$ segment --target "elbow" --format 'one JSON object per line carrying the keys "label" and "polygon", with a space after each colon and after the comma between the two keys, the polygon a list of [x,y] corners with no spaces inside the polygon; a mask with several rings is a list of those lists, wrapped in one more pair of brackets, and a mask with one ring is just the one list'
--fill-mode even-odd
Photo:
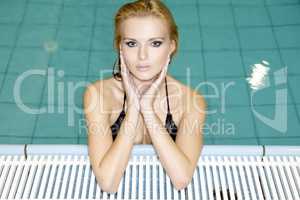
{"label": "elbow", "polygon": [[117,187],[112,183],[113,182],[109,180],[105,180],[101,179],[103,180],[97,181],[99,186],[103,192],[112,193],[116,193],[118,191],[118,187]]}
{"label": "elbow", "polygon": [[103,192],[112,193],[116,193],[118,189],[118,188],[114,181],[113,177],[106,176],[102,174],[102,175],[100,174],[99,176],[99,173],[97,177],[96,175],[96,179],[99,186]]}
{"label": "elbow", "polygon": [[112,193],[116,193],[118,190],[118,188],[113,186],[113,185],[110,184],[100,183],[100,187],[103,192]]}
{"label": "elbow", "polygon": [[192,179],[192,176],[185,175],[187,176],[182,176],[173,182],[174,187],[178,190],[180,190],[186,188],[190,183]]}

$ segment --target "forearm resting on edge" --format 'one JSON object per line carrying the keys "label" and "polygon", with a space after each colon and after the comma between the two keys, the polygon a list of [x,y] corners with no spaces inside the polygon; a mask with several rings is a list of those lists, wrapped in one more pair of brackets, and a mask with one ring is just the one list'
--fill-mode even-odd
{"label": "forearm resting on edge", "polygon": [[130,114],[130,112],[126,116],[121,126],[117,136],[115,140],[101,161],[98,166],[96,178],[98,183],[103,191],[112,193],[117,192],[118,187],[122,177],[126,168],[131,155],[132,147],[133,149],[136,127],[138,119],[136,114]]}

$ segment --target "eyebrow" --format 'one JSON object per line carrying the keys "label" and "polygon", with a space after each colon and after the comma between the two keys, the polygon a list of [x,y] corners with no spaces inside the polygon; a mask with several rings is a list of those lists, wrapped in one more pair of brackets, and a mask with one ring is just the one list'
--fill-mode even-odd
{"label": "eyebrow", "polygon": [[[155,39],[160,39],[165,40],[165,37],[153,37],[155,38],[151,38],[147,41],[157,40]],[[136,39],[132,38],[124,37],[124,40],[131,40],[138,41]]]}

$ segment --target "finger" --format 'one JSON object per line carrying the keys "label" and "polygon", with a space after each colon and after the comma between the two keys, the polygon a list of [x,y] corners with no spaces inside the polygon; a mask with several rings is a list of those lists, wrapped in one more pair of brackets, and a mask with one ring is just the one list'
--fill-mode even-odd
{"label": "finger", "polygon": [[129,71],[128,70],[128,74],[130,81],[131,87],[132,87],[135,93],[135,94],[140,95],[140,94],[137,87],[134,82],[133,78]]}
{"label": "finger", "polygon": [[169,65],[169,61],[168,61],[163,70],[163,74],[164,72],[166,74],[168,70]]}
{"label": "finger", "polygon": [[[154,81],[152,86],[149,92],[153,92],[153,90],[156,90],[161,84],[167,73],[168,68],[168,64],[165,66],[164,67],[156,80]],[[169,63],[168,61],[167,63]]]}
{"label": "finger", "polygon": [[121,74],[123,78],[122,78],[124,85],[125,83],[125,88],[129,88],[130,86],[130,82],[126,66],[125,65],[123,57],[122,52],[120,52],[121,68]]}
{"label": "finger", "polygon": [[164,66],[164,67],[161,72],[158,78],[155,82],[161,82],[164,77],[166,76],[168,69],[168,65]]}
{"label": "finger", "polygon": [[121,69],[124,71],[122,72],[127,72],[128,70],[124,59],[122,51],[120,51],[120,55],[121,65]]}
{"label": "finger", "polygon": [[122,51],[120,51],[120,55],[121,65],[121,72],[125,79],[125,81],[127,81],[128,83],[129,75],[128,70],[123,57]]}
{"label": "finger", "polygon": [[124,58],[121,50],[120,52],[121,68],[121,72],[123,77],[124,77],[123,81],[125,85],[125,86],[127,89],[129,93],[132,89],[135,94],[139,94],[138,90],[134,86],[134,84],[132,76],[131,77],[130,72],[127,67],[125,63]]}
{"label": "finger", "polygon": [[124,63],[122,54],[121,51],[119,57],[120,55],[120,61],[121,73],[123,74],[124,73],[124,69],[123,64]]}
{"label": "finger", "polygon": [[168,56],[167,60],[166,65],[169,65],[170,61],[170,56]]}
{"label": "finger", "polygon": [[122,69],[124,73],[126,70],[126,68],[123,56],[121,52],[120,53],[121,67],[121,71]]}
{"label": "finger", "polygon": [[168,57],[167,62],[164,68],[162,74],[163,72],[163,76],[166,76],[168,70],[170,59],[170,57]]}
{"label": "finger", "polygon": [[139,95],[139,92],[136,86],[135,86],[133,78],[130,72],[127,68],[128,67],[123,67],[125,68],[124,71],[125,71],[124,73],[126,77],[126,81],[128,88],[131,88],[135,94]]}

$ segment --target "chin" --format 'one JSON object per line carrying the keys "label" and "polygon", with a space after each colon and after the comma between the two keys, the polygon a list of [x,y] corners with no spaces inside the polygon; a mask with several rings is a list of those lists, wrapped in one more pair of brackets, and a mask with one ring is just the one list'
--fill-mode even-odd
{"label": "chin", "polygon": [[135,78],[136,78],[141,81],[150,81],[154,79],[158,74],[159,73],[148,72],[140,73],[142,72],[137,72],[135,76]]}

